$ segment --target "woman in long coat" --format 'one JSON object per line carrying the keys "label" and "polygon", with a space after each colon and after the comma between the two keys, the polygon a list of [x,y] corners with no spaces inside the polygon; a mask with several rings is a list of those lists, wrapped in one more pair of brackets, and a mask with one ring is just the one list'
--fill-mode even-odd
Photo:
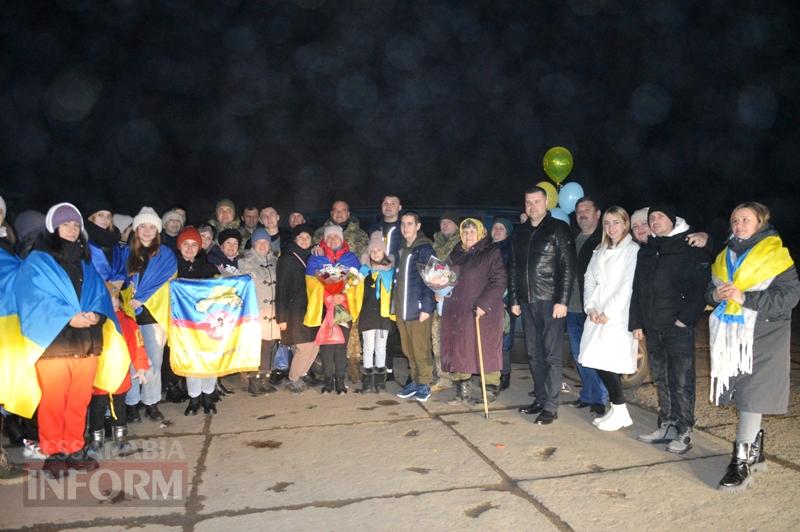
{"label": "woman in long coat", "polygon": [[451,378],[456,388],[456,397],[452,403],[467,402],[471,397],[471,376],[480,372],[475,317],[479,317],[487,399],[493,402],[499,392],[500,374],[502,367],[503,316],[504,306],[502,298],[507,284],[507,275],[500,250],[493,245],[483,225],[479,220],[467,218],[460,225],[461,242],[450,255],[450,261],[458,279],[450,297],[445,300],[442,318],[442,369],[451,373]]}
{"label": "woman in long coat", "polygon": [[582,336],[578,362],[585,367],[597,369],[600,377],[608,391],[611,404],[605,415],[592,421],[598,428],[605,431],[615,431],[631,425],[632,421],[628,413],[622,388],[620,375],[634,373],[636,369],[637,342],[627,327],[634,275],[639,247],[630,234],[630,218],[624,209],[615,206],[608,209],[603,216],[603,236],[600,246],[593,254],[584,279],[584,309],[587,315]]}
{"label": "woman in long coat", "polygon": [[307,327],[303,323],[308,304],[305,277],[305,272],[312,242],[313,229],[308,224],[299,224],[292,229],[293,240],[285,248],[278,260],[276,272],[277,282],[276,291],[275,314],[281,333],[281,343],[292,347],[293,356],[290,368],[288,390],[299,394],[304,388],[302,377],[306,375],[318,354],[319,347],[314,341],[319,327]]}
{"label": "woman in long coat", "polygon": [[711,267],[712,279],[706,293],[706,301],[717,306],[709,318],[711,369],[711,398],[717,404],[735,403],[739,418],[732,458],[725,474],[719,483],[719,489],[734,491],[745,490],[752,480],[751,473],[767,468],[764,459],[764,432],[761,428],[762,415],[767,414],[785,414],[788,409],[790,389],[790,342],[792,310],[800,299],[800,280],[791,257],[774,228],[769,223],[770,213],[766,206],[755,202],[746,202],[736,207],[731,214],[731,234],[726,245]]}

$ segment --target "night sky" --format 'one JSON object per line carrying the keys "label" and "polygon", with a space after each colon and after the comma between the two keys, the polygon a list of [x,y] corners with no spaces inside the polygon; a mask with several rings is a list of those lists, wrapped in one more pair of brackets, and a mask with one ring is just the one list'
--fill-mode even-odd
{"label": "night sky", "polygon": [[797,206],[800,169],[800,70],[798,2],[707,0],[694,2],[589,0],[476,2],[427,0],[297,1],[212,1],[63,0],[51,2],[4,2],[0,24],[0,131],[0,191],[12,213],[94,195],[110,199],[116,210],[133,214],[144,203],[161,210],[179,202],[189,207],[191,220],[206,219],[218,198],[231,197],[237,204],[274,205],[280,210],[327,208],[335,197],[347,198],[353,206],[377,206],[385,192],[400,195],[405,205],[521,205],[523,190],[545,178],[540,160],[549,146],[562,145],[572,150],[576,165],[570,178],[605,203],[635,208],[660,200],[677,203],[679,214],[714,233],[721,231],[733,205],[745,199],[761,200],[772,208],[776,226],[791,241],[800,230]]}

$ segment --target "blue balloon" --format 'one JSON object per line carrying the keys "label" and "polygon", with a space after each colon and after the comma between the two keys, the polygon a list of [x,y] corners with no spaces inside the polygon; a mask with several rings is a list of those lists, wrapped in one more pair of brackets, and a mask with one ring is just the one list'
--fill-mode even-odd
{"label": "blue balloon", "polygon": [[582,186],[575,182],[569,182],[562,187],[559,193],[559,207],[567,214],[572,213],[575,209],[577,201],[585,195]]}
{"label": "blue balloon", "polygon": [[568,224],[570,223],[569,215],[562,209],[558,207],[549,210],[552,217],[563,221]]}

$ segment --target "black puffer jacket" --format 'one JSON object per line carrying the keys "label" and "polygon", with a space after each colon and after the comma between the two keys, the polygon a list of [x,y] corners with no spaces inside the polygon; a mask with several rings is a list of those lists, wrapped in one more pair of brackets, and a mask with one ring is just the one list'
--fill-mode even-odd
{"label": "black puffer jacket", "polygon": [[574,281],[576,265],[576,255],[575,246],[569,226],[565,222],[552,218],[549,212],[536,228],[529,223],[522,224],[516,228],[511,238],[511,248],[509,270],[509,293],[511,305],[531,303],[535,301],[549,301],[555,304],[568,305],[570,294]]}
{"label": "black puffer jacket", "polygon": [[646,332],[649,330],[668,331],[674,327],[676,319],[689,327],[694,327],[705,306],[704,296],[706,287],[709,281],[709,269],[711,256],[708,249],[691,247],[686,240],[689,231],[687,226],[687,230],[671,236],[659,237],[651,237],[646,245],[642,246],[638,254],[629,315],[629,330],[642,329]]}

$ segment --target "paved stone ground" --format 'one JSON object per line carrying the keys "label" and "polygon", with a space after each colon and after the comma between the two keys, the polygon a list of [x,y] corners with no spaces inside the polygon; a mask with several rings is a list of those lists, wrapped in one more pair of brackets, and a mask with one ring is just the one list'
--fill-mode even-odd
{"label": "paved stone ground", "polygon": [[[608,434],[592,427],[590,413],[562,406],[555,424],[538,427],[515,410],[527,402],[532,381],[525,365],[515,365],[511,390],[492,405],[488,421],[480,408],[451,407],[446,404],[453,392],[440,392],[424,404],[386,394],[322,396],[314,389],[296,397],[283,390],[267,397],[251,397],[239,388],[238,378],[230,377],[225,381],[238,390],[220,403],[218,416],[183,417],[184,405],[164,404],[167,423],[142,422],[131,426],[140,453],[103,462],[106,468],[185,467],[188,481],[179,501],[146,501],[134,490],[108,493],[108,500],[82,499],[82,504],[36,507],[24,497],[30,485],[0,486],[0,528],[38,530],[370,530],[413,529],[432,530],[605,530],[681,529],[686,530],[800,530],[800,515],[795,506],[800,491],[800,358],[794,341],[791,414],[766,420],[769,471],[757,475],[753,488],[741,496],[718,492],[715,487],[728,462],[736,412],[707,405],[707,364],[698,363],[698,427],[694,449],[682,456],[668,454],[662,445],[648,447],[634,438],[655,425],[654,392],[649,384],[631,394],[634,427]],[[20,449],[10,449],[11,458],[21,459]],[[567,370],[568,381],[575,385],[575,373]]]}

